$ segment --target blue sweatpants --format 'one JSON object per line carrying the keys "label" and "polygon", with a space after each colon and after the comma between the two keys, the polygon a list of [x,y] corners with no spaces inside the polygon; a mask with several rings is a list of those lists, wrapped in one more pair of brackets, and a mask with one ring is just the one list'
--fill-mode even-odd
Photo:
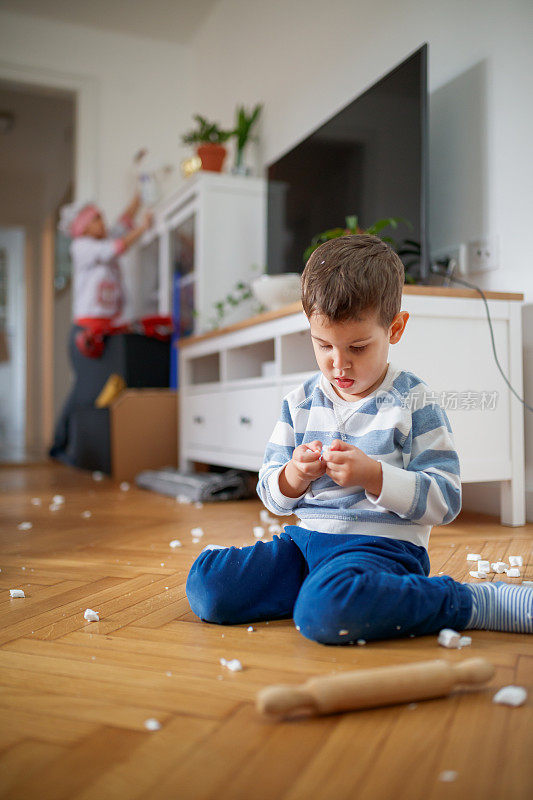
{"label": "blue sweatpants", "polygon": [[268,542],[259,541],[253,546],[203,551],[193,564],[187,579],[186,592],[193,612],[205,621],[221,624],[238,624],[293,617],[298,630],[309,639],[326,644],[347,644],[361,639],[372,640],[433,633],[445,627],[461,630],[466,627],[472,612],[472,594],[468,587],[447,576],[429,578],[430,562],[425,548],[400,540],[356,534],[340,535],[309,531],[297,526],[286,526],[283,532]]}

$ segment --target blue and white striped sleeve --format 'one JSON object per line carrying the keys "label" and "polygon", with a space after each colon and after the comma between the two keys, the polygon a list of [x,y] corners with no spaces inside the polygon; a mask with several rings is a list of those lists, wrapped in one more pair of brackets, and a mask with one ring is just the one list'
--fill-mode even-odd
{"label": "blue and white striped sleeve", "polygon": [[291,460],[295,446],[295,434],[293,421],[288,401],[286,397],[283,401],[280,417],[276,424],[266,448],[263,464],[260,470],[257,491],[259,496],[266,508],[278,515],[290,515],[305,492],[300,497],[290,498],[283,495],[279,488],[279,475],[286,464]]}
{"label": "blue and white striped sleeve", "polygon": [[461,507],[461,488],[459,459],[455,447],[451,427],[445,411],[436,403],[432,402],[413,412],[411,430],[403,446],[403,452],[409,454],[409,462],[405,470],[382,461],[383,486],[379,497],[366,493],[367,499],[372,503],[382,506],[404,518],[422,525],[442,525],[450,523],[459,514]]}

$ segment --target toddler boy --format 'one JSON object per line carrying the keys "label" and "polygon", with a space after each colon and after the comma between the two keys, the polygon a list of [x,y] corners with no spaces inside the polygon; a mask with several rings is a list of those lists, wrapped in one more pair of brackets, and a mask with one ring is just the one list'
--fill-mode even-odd
{"label": "toddler boy", "polygon": [[193,564],[187,580],[187,594],[193,611],[206,621],[231,625],[293,616],[297,629],[308,638],[328,645],[432,633],[444,628],[479,628],[533,633],[533,589],[499,582],[476,585],[457,582],[448,576],[429,578],[430,564],[427,549],[432,526],[450,523],[461,509],[460,467],[448,418],[422,379],[387,362],[389,345],[401,341],[410,314],[400,310],[405,269],[397,254],[382,239],[364,234],[333,239],[313,251],[302,276],[302,305],[307,316],[319,372],[285,397],[280,418],[269,441],[259,476],[258,493],[265,506],[278,516],[296,514],[300,524],[286,526],[281,534],[251,547],[204,550]]}

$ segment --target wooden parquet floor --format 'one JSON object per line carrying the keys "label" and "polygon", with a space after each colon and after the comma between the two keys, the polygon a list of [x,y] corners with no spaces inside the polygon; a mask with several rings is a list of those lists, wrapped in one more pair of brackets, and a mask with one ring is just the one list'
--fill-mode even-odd
{"label": "wooden parquet floor", "polygon": [[[290,620],[254,625],[254,629],[203,624],[190,611],[184,589],[188,568],[206,543],[251,545],[260,507],[259,501],[207,505],[199,509],[133,488],[125,493],[109,479],[97,484],[89,474],[50,464],[0,468],[0,797],[21,800],[147,800],[279,800],[382,800],[439,800],[443,798],[529,798],[533,797],[531,687],[533,680],[533,636],[472,631],[472,647],[459,652],[438,647],[436,636],[372,643],[364,647],[327,647],[303,639]],[[487,657],[497,668],[490,686],[431,701],[326,717],[275,722],[259,717],[253,704],[257,690],[272,683],[299,683],[316,674],[438,658],[460,660],[476,655]],[[518,528],[501,527],[493,517],[464,513],[451,525],[433,530],[431,547],[432,575],[442,571],[460,580],[469,578],[465,552],[476,551],[493,561],[514,553],[524,555],[523,578],[533,578],[533,524]],[[495,689],[509,683],[530,687],[528,705],[515,709],[491,703]],[[220,667],[219,658],[240,658],[245,670],[233,673]],[[65,506],[53,513],[48,507],[54,494],[65,495]],[[199,525],[206,531],[200,544],[192,544],[190,528]],[[82,614],[87,607],[99,611],[100,623],[87,623]],[[162,729],[151,733],[143,726],[148,717],[159,720]],[[26,599],[9,599],[10,588],[23,588]],[[455,781],[445,782],[439,776],[448,769],[457,772]],[[180,538],[184,547],[172,551],[169,540]],[[22,520],[34,523],[25,533],[16,528]],[[31,497],[42,497],[42,507],[31,506]]]}

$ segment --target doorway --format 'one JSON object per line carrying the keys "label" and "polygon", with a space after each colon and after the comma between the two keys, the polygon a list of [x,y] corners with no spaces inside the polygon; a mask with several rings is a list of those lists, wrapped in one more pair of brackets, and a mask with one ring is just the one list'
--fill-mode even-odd
{"label": "doorway", "polygon": [[1,360],[2,339],[0,335],[0,462],[27,461],[45,458],[50,442],[53,420],[58,415],[71,381],[65,334],[70,322],[70,274],[64,255],[54,240],[59,207],[73,199],[76,109],[76,92],[71,90],[53,88],[0,79],[0,268],[4,277],[4,327],[5,360]]}
{"label": "doorway", "polygon": [[26,314],[24,230],[16,228],[0,228],[0,459],[16,461],[25,459],[26,377]]}

